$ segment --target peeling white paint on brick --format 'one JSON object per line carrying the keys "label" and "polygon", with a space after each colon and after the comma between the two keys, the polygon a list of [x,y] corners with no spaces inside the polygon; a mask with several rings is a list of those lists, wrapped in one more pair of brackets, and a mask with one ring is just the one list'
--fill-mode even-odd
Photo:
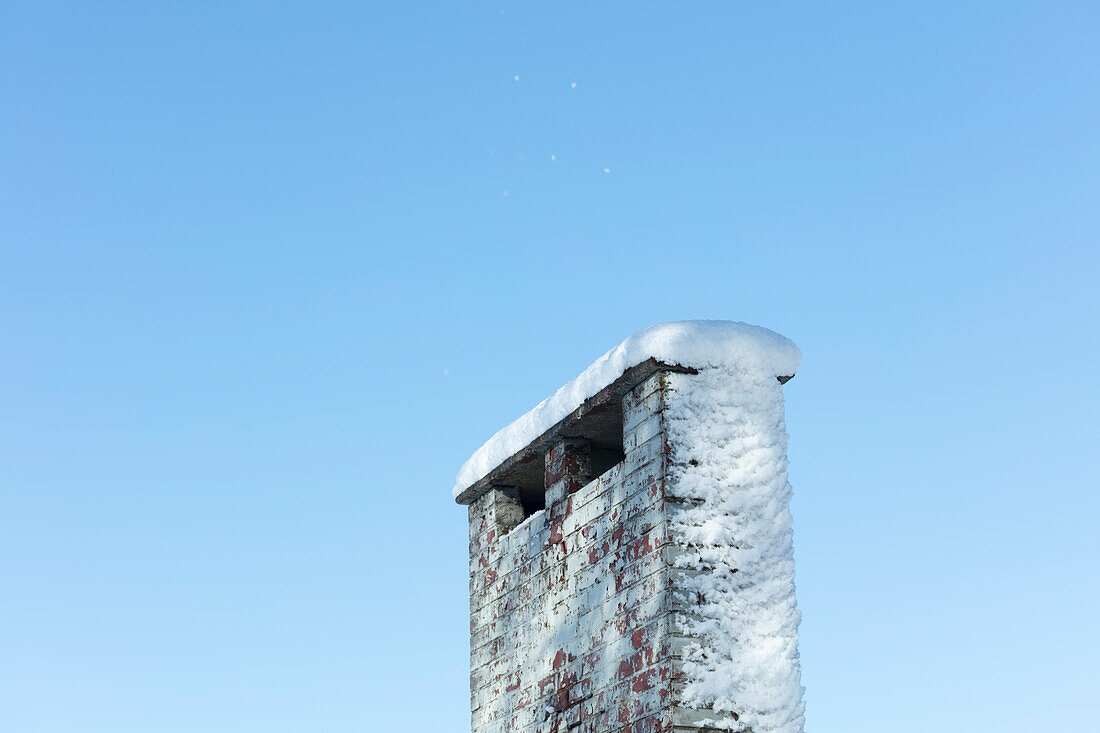
{"label": "peeling white paint on brick", "polygon": [[672,675],[670,598],[664,549],[669,540],[662,500],[666,457],[663,441],[654,435],[628,452],[626,459],[564,500],[561,507],[537,513],[503,537],[493,533],[501,498],[492,491],[471,505],[471,703],[474,733],[497,731],[554,731],[667,730]]}

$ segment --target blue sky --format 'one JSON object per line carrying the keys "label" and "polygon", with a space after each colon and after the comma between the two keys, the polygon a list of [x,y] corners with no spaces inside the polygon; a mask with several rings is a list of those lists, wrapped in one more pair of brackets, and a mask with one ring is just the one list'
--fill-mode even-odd
{"label": "blue sky", "polygon": [[805,354],[798,377],[786,387],[808,729],[815,732],[1087,730],[1094,723],[1098,641],[1097,244],[1100,239],[1100,11],[1090,2],[852,3],[318,3],[65,4],[46,1],[0,7],[0,729],[25,732],[467,730],[466,521],[448,493],[456,470],[479,444],[639,327],[680,318],[729,318],[768,326],[796,340]]}

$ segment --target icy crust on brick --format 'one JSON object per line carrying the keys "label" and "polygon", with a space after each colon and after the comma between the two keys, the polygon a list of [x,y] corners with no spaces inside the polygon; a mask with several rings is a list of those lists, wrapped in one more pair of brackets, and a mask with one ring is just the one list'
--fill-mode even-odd
{"label": "icy crust on brick", "polygon": [[472,455],[459,471],[451,494],[455,497],[571,413],[586,400],[611,384],[628,369],[652,358],[665,363],[695,368],[713,367],[772,378],[795,375],[802,353],[792,341],[768,329],[739,322],[707,320],[662,323],[639,331],[606,353],[579,375],[530,411],[497,433]]}
{"label": "icy crust on brick", "polygon": [[685,651],[682,706],[713,711],[712,728],[759,733],[802,733],[804,725],[804,708],[797,643],[800,617],[795,598],[790,485],[787,478],[786,435],[781,384],[763,374],[717,368],[703,370],[697,375],[670,374],[665,424],[672,451],[668,485],[670,533],[674,544],[673,585],[686,612],[677,614],[678,633],[691,639]]}

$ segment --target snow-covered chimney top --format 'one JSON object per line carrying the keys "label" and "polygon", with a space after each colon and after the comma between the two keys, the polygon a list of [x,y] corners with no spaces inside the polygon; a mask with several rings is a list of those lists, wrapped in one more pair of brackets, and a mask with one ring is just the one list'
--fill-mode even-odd
{"label": "snow-covered chimney top", "polygon": [[801,359],[801,351],[792,341],[768,329],[739,322],[710,320],[694,320],[663,323],[640,330],[606,353],[581,373],[527,413],[494,435],[465,462],[458,473],[451,495],[461,503],[468,503],[477,497],[470,490],[503,463],[555,428],[592,398],[611,386],[629,371],[646,363],[687,372],[714,367],[775,377],[784,382],[795,374]]}

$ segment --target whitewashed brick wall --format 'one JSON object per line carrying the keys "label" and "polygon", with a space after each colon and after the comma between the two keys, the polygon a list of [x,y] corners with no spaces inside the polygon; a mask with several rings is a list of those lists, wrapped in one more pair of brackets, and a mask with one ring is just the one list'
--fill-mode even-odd
{"label": "whitewashed brick wall", "polygon": [[471,702],[473,733],[645,733],[707,730],[697,725],[707,712],[682,709],[676,704],[680,673],[679,653],[689,641],[675,634],[674,612],[688,612],[669,584],[683,572],[669,570],[677,548],[669,533],[669,515],[676,510],[666,495],[670,447],[663,421],[669,375],[659,372],[623,397],[624,461],[516,526],[522,515],[516,496],[507,490],[491,490],[470,506]]}

